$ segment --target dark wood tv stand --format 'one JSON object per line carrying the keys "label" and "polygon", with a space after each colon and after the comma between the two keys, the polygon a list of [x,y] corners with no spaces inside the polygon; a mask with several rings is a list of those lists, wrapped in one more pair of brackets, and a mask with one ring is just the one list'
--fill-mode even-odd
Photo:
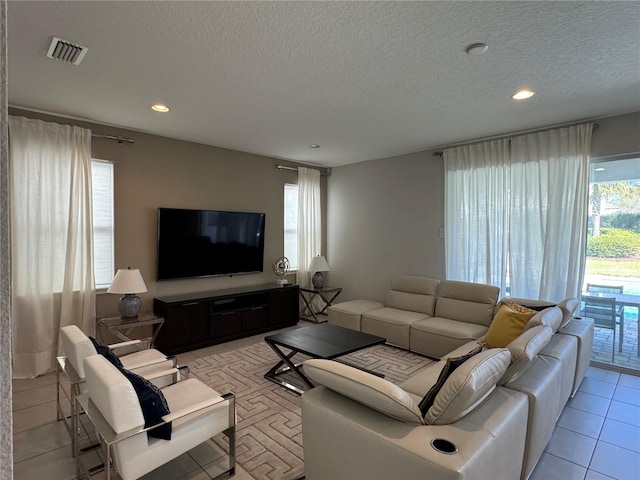
{"label": "dark wood tv stand", "polygon": [[293,325],[298,322],[299,310],[298,306],[299,292],[298,285],[283,285],[270,284],[242,287],[223,290],[166,296],[154,298],[153,305],[154,313],[164,318],[165,322],[155,341],[156,348],[167,354],[176,354]]}

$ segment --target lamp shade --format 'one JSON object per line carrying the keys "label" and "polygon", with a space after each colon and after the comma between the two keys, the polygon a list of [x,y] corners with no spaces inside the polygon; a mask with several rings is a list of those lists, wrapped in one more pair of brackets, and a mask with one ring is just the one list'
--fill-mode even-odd
{"label": "lamp shade", "polygon": [[317,256],[313,257],[309,265],[309,271],[314,272],[321,272],[330,271],[329,266],[324,256]]}
{"label": "lamp shade", "polygon": [[145,283],[139,269],[119,269],[107,291],[108,293],[121,294],[128,294],[143,293],[148,291]]}

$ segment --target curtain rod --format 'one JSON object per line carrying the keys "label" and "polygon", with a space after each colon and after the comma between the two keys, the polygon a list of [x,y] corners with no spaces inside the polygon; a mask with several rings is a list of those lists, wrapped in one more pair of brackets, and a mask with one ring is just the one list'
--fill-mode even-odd
{"label": "curtain rod", "polygon": [[115,136],[96,133],[91,133],[92,137],[101,138],[117,141],[120,144],[126,143],[133,144],[135,143],[135,140],[133,139],[120,136]]}
{"label": "curtain rod", "polygon": [[[507,134],[500,135],[462,142],[443,147],[443,150],[449,148],[479,143],[486,141],[493,140],[527,134],[552,130],[558,128],[578,125],[590,122],[585,122],[563,124],[547,127],[519,131]],[[436,156],[443,157],[443,151],[437,151],[432,153],[432,156]],[[598,128],[599,124],[597,123],[593,123],[593,129]]]}
{"label": "curtain rod", "polygon": [[[278,168],[276,169],[283,170],[287,170],[298,171],[297,167],[293,167],[279,164],[275,166]],[[320,175],[325,176],[329,176],[329,173],[327,173],[315,167],[311,167],[307,166],[307,168],[313,168],[319,170],[320,170]]]}

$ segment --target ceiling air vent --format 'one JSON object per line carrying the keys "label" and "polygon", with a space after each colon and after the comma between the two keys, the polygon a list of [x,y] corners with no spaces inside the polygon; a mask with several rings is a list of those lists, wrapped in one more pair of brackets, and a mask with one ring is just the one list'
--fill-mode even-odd
{"label": "ceiling air vent", "polygon": [[60,60],[75,65],[79,65],[89,48],[84,47],[56,37],[53,37],[52,41],[47,53],[47,57]]}

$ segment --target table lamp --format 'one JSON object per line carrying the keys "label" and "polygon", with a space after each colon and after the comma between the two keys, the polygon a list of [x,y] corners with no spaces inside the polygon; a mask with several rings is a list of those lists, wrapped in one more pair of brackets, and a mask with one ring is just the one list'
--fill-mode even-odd
{"label": "table lamp", "polygon": [[329,271],[330,269],[326,260],[324,256],[317,256],[313,257],[309,265],[309,271],[315,272],[312,277],[312,283],[315,289],[319,289],[323,288],[325,284],[325,278],[322,272]]}
{"label": "table lamp", "polygon": [[122,319],[133,318],[137,318],[141,307],[141,299],[135,293],[143,293],[148,291],[139,269],[132,269],[129,267],[126,269],[119,269],[106,293],[125,294],[119,299],[118,309]]}

